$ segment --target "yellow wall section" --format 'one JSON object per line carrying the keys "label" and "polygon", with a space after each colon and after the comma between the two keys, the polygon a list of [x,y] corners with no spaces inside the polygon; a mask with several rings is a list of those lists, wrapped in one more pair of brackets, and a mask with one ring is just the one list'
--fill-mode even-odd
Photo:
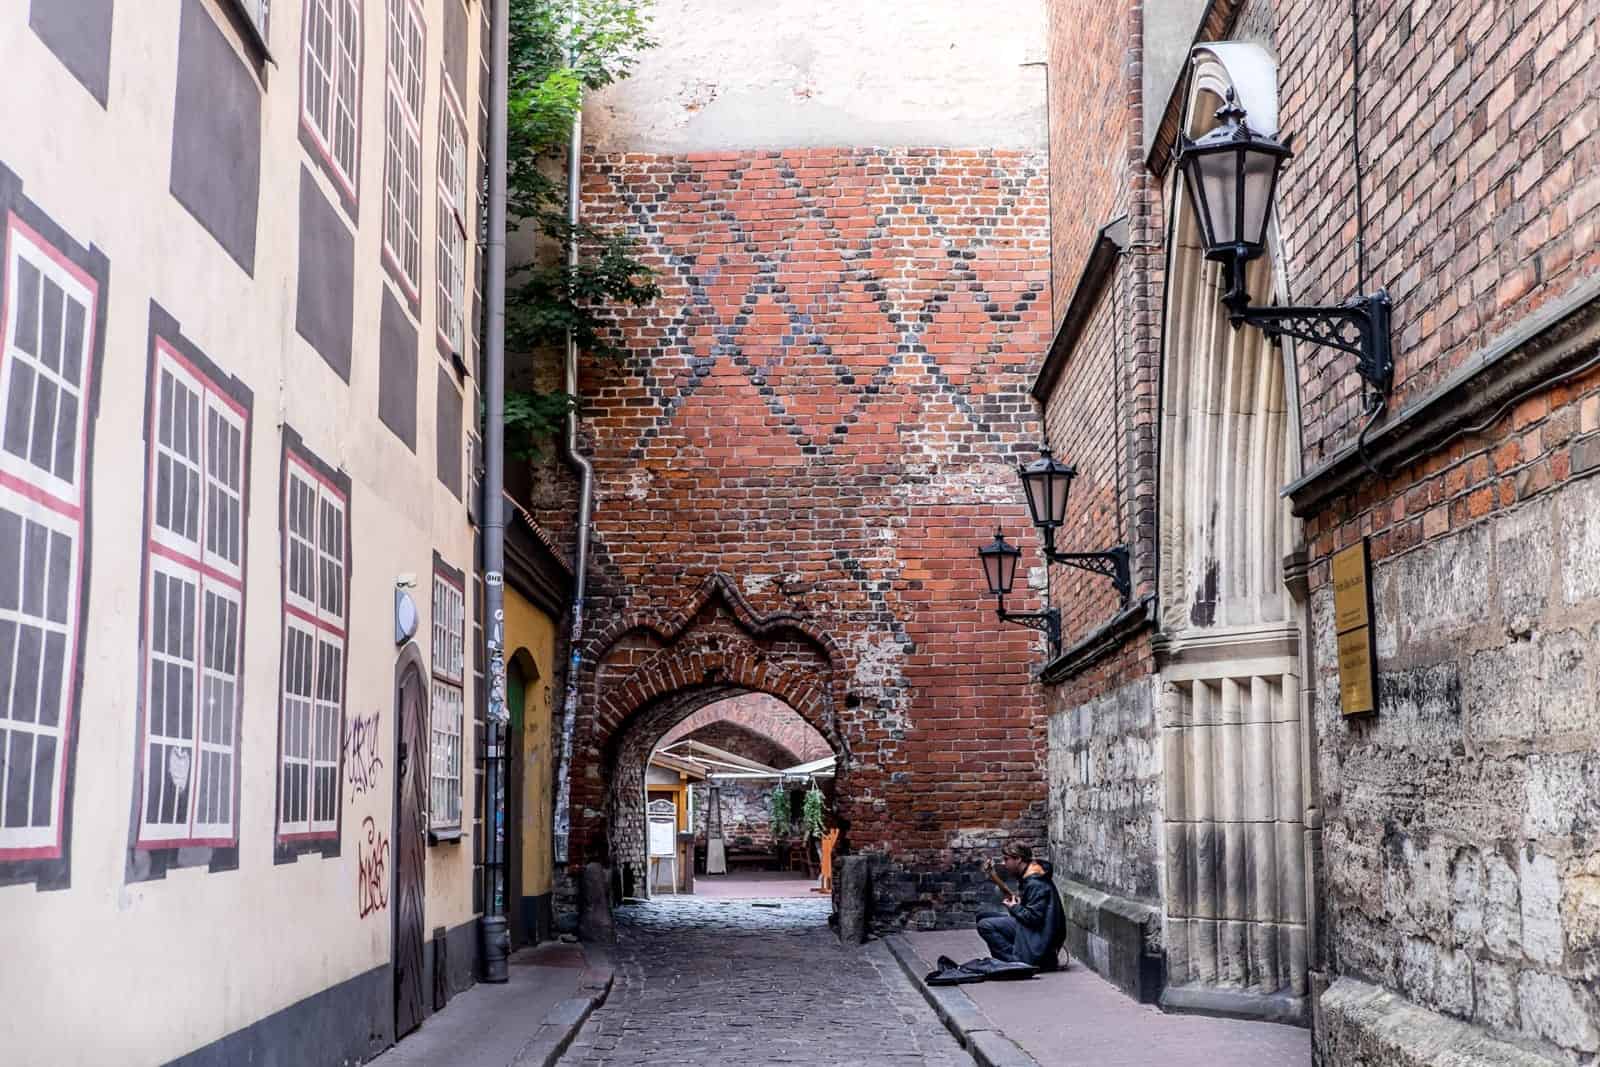
{"label": "yellow wall section", "polygon": [[554,758],[551,727],[554,699],[556,622],[508,585],[505,589],[506,642],[508,662],[516,658],[523,664],[526,677],[522,757],[523,781],[520,836],[522,864],[522,892],[530,897],[548,893],[552,886],[552,778]]}

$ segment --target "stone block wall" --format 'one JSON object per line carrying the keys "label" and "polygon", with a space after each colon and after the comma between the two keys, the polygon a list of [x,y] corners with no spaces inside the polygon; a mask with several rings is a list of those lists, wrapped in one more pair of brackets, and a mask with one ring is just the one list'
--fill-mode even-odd
{"label": "stone block wall", "polygon": [[[723,784],[720,790],[722,833],[725,842],[731,847],[770,848],[774,840],[769,797],[772,788],[770,783]],[[703,782],[693,786],[696,817],[694,829],[698,841],[703,844],[706,839],[710,810],[709,789]]]}
{"label": "stone block wall", "polygon": [[[1395,991],[1432,1013],[1474,1023],[1500,1037],[1584,1056],[1600,1051],[1600,1004],[1593,984],[1600,970],[1600,731],[1600,481],[1585,479],[1389,559],[1376,568],[1375,603],[1381,710],[1375,718],[1341,719],[1329,593],[1314,597],[1318,747],[1325,826],[1330,966],[1337,974]],[[1345,995],[1323,1010],[1357,1012],[1360,1026],[1339,1018],[1327,1031],[1326,1062],[1352,1062],[1359,1031],[1371,1032],[1383,1002]]]}
{"label": "stone block wall", "polygon": [[1148,903],[1159,903],[1162,823],[1161,736],[1153,677],[1147,677],[1050,717],[1048,742],[1050,790],[1049,841],[1052,861],[1065,876],[1110,893]]}

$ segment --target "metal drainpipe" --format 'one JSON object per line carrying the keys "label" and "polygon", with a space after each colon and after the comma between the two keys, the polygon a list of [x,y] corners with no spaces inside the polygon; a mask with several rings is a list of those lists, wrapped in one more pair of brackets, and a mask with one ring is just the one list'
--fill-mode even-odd
{"label": "metal drainpipe", "polygon": [[[574,571],[574,581],[560,753],[558,767],[554,838],[554,863],[560,865],[567,864],[570,829],[570,772],[577,711],[584,617],[587,560],[593,499],[593,465],[579,450],[577,411],[567,414],[563,453],[566,461],[580,479]],[[568,223],[575,228],[580,218],[580,199],[582,144],[582,104],[581,99],[573,120],[568,156]],[[570,397],[578,397],[578,352],[575,334],[567,329],[563,387]],[[568,237],[567,260],[569,268],[576,267],[580,257],[576,237]]]}
{"label": "metal drainpipe", "polygon": [[[485,350],[485,469],[482,507],[488,690],[486,754],[489,758],[485,784],[488,797],[486,856],[496,861],[502,886],[509,885],[504,868],[504,837],[512,828],[503,826],[505,689],[503,576],[504,568],[504,367],[506,220],[507,197],[508,0],[492,0],[492,73],[490,106],[488,231],[486,235],[487,336]],[[491,982],[507,982],[508,928],[500,903],[504,888],[488,886],[482,922],[484,979]]]}

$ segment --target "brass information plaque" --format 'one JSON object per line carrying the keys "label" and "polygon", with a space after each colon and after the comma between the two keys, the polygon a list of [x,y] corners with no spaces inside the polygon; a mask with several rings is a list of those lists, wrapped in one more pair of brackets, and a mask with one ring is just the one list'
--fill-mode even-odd
{"label": "brass information plaque", "polygon": [[1370,627],[1361,627],[1338,636],[1338,645],[1341,703],[1341,711],[1346,715],[1376,711],[1376,703],[1373,685],[1374,667]]}
{"label": "brass information plaque", "polygon": [[1330,563],[1334,594],[1342,712],[1346,716],[1376,711],[1376,656],[1372,627],[1368,543],[1364,540],[1336,554]]}
{"label": "brass information plaque", "polygon": [[1342,634],[1358,627],[1369,625],[1368,566],[1367,547],[1364,540],[1332,556],[1331,573],[1334,591],[1336,633]]}

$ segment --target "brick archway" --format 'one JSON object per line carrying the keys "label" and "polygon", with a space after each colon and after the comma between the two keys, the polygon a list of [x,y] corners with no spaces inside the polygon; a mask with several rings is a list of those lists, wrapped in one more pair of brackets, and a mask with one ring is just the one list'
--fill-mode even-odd
{"label": "brick archway", "polygon": [[[643,780],[650,754],[668,731],[702,708],[740,694],[764,694],[781,702],[821,736],[837,758],[836,795],[849,798],[850,747],[838,713],[846,704],[844,656],[835,642],[795,614],[758,615],[723,574],[713,574],[699,584],[674,610],[626,615],[604,628],[587,644],[579,680],[592,712],[581,725],[572,796],[574,858],[606,858],[624,874],[641,875],[644,859]],[[839,802],[835,812],[841,826],[849,826],[848,803]]]}

